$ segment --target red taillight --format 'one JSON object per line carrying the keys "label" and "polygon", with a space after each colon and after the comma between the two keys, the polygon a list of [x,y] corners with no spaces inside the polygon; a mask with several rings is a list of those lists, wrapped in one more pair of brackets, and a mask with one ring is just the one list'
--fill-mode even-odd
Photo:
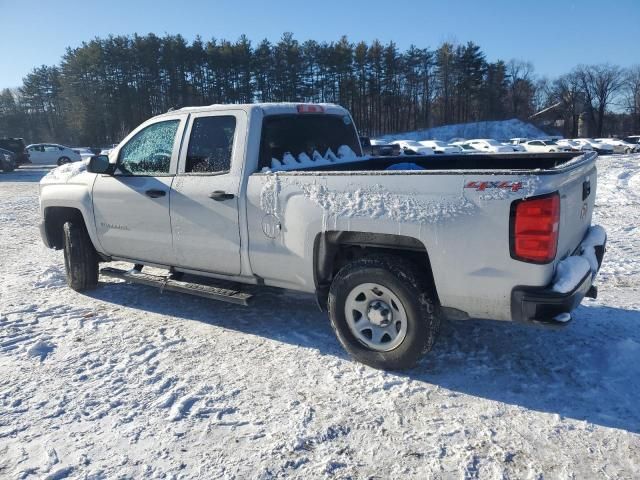
{"label": "red taillight", "polygon": [[514,259],[536,263],[548,263],[555,258],[557,249],[560,212],[560,197],[558,192],[547,196],[521,200],[514,202],[512,206],[510,233],[511,255]]}
{"label": "red taillight", "polygon": [[322,106],[313,104],[299,104],[298,106],[297,104],[297,109],[298,113],[324,113],[324,109]]}

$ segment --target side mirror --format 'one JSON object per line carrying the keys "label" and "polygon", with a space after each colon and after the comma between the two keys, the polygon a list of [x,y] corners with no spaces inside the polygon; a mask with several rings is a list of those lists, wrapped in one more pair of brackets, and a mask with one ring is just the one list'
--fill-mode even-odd
{"label": "side mirror", "polygon": [[92,157],[91,156],[88,166],[87,171],[91,173],[102,174],[113,174],[114,169],[115,165],[111,164],[107,155],[97,155]]}

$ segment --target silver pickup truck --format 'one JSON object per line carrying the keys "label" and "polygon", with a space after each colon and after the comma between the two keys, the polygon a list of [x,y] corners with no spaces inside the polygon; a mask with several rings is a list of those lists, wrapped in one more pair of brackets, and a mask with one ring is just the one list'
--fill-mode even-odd
{"label": "silver pickup truck", "polygon": [[[433,346],[441,319],[492,319],[530,323],[563,324],[585,296],[596,297],[594,282],[605,250],[606,234],[602,228],[591,224],[597,182],[595,154],[502,154],[363,157],[357,131],[348,111],[334,104],[277,104],[221,105],[180,109],[152,118],[138,127],[107,156],[95,156],[87,164],[69,164],[53,171],[41,181],[41,235],[47,247],[63,249],[69,286],[79,291],[97,286],[99,273],[173,290],[247,305],[252,298],[242,284],[262,285],[314,293],[321,309],[327,309],[339,341],[356,359],[374,367],[394,369],[410,367]],[[99,268],[99,262],[130,261],[134,269]],[[152,275],[142,271],[144,265],[166,269],[166,275]]]}

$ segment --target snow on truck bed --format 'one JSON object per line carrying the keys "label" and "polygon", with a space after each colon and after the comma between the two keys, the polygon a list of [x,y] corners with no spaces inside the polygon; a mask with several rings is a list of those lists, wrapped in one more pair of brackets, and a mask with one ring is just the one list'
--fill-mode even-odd
{"label": "snow on truck bed", "polygon": [[560,331],[481,321],[447,323],[433,352],[415,369],[400,374],[380,372],[350,361],[336,340],[324,314],[318,312],[311,297],[269,289],[258,291],[255,306],[248,308],[179,295],[105,279],[97,290],[83,296],[65,286],[62,253],[45,249],[38,237],[37,182],[45,171],[30,167],[0,176],[0,458],[0,478],[410,478],[636,478],[640,467],[640,276],[640,155],[599,157],[600,174],[594,222],[604,225],[608,234],[608,252],[599,277],[600,298],[586,301],[575,313],[573,322]]}

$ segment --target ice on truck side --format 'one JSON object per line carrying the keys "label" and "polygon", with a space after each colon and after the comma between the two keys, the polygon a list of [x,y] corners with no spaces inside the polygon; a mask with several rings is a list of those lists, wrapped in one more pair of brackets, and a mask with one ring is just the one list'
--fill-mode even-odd
{"label": "ice on truck side", "polygon": [[[487,319],[556,325],[566,322],[585,296],[596,297],[595,281],[605,250],[606,232],[591,222],[597,188],[596,152],[500,153],[465,155],[364,155],[357,129],[348,110],[333,104],[269,103],[182,108],[151,118],[135,129],[106,156],[98,154],[87,162],[63,165],[42,179],[40,192],[42,240],[50,248],[63,249],[69,287],[79,291],[97,287],[99,275],[244,305],[252,304],[252,294],[244,285],[275,287],[313,293],[321,309],[326,310],[339,341],[354,358],[373,367],[393,369],[412,367],[435,342],[441,320]],[[114,260],[133,263],[130,271],[103,265]],[[145,266],[161,267],[166,274],[149,273]]]}

